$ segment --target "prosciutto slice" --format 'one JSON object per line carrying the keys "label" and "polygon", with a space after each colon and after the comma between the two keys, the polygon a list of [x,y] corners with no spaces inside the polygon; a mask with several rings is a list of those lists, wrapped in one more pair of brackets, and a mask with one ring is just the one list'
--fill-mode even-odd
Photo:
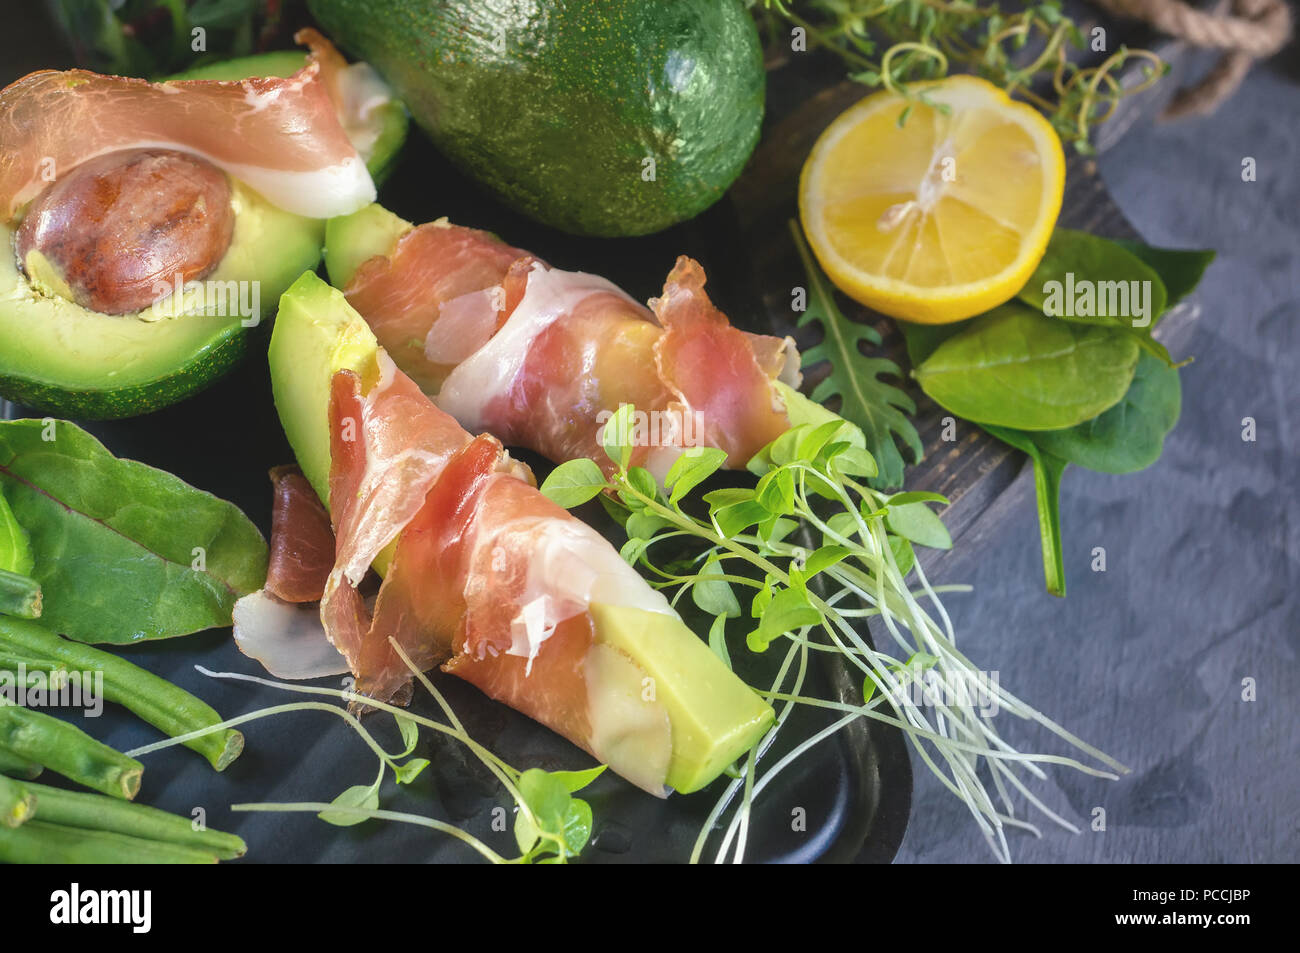
{"label": "prosciutto slice", "polygon": [[[593,602],[674,615],[666,600],[634,571],[605,539],[539,493],[526,470],[515,464],[493,436],[472,438],[383,356],[387,369],[366,394],[356,373],[341,370],[332,381],[330,505],[337,537],[335,559],[319,611],[326,633],[357,679],[357,691],[379,700],[405,700],[412,674],[388,640],[393,639],[421,670],[445,661],[444,668],[564,735],[642,787],[662,795],[671,752],[671,724],[659,701],[638,702],[620,711],[618,699],[637,697],[646,673],[626,656],[594,641],[590,607]],[[357,588],[371,560],[395,537],[397,542],[372,609]]]}
{"label": "prosciutto slice", "polygon": [[427,392],[436,394],[454,367],[494,335],[506,318],[504,295],[491,293],[501,286],[513,262],[527,254],[505,244],[486,232],[452,226],[441,221],[419,226],[402,236],[388,258],[378,256],[362,263],[346,289],[349,303],[366,317],[380,343],[408,375]]}
{"label": "prosciutto slice", "polygon": [[608,469],[612,466],[600,448],[601,427],[619,406],[629,402],[646,415],[632,460],[661,476],[684,447],[703,445],[725,449],[731,467],[743,467],[752,455],[790,426],[783,403],[773,395],[772,380],[798,385],[798,355],[791,339],[746,333],[734,327],[706,296],[704,270],[692,259],[680,257],[661,294],[647,309],[603,277],[555,269],[483,232],[438,222],[407,231],[388,256],[376,256],[362,265],[344,292],[398,362],[440,406],[472,432],[490,432],[507,444],[524,446],[558,462],[585,455]]}
{"label": "prosciutto slice", "polygon": [[295,465],[272,468],[270,475],[273,486],[272,529],[266,589],[280,600],[292,603],[314,602],[321,599],[334,559],[335,542],[329,516],[307,479]]}
{"label": "prosciutto slice", "polygon": [[318,218],[348,214],[373,201],[376,192],[369,174],[340,119],[334,96],[343,97],[348,86],[338,77],[345,64],[329,42],[314,31],[303,31],[299,38],[312,48],[305,68],[288,78],[256,78],[233,82],[197,80],[154,83],[141,79],[107,76],[83,70],[33,72],[0,91],[0,221],[11,224],[53,178],[94,157],[121,149],[164,148],[200,155],[288,212]]}

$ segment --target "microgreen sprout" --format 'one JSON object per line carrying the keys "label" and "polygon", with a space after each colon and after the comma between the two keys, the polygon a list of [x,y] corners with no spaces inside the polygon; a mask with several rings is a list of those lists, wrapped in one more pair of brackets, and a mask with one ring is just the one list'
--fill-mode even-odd
{"label": "microgreen sprout", "polygon": [[[1073,832],[1076,828],[1045,805],[1027,788],[1023,775],[1045,778],[1041,765],[1058,764],[1108,779],[1127,769],[1027,705],[979,670],[957,647],[951,620],[911,546],[951,546],[948,533],[929,505],[947,501],[937,494],[877,492],[859,480],[876,475],[876,465],[852,425],[840,420],[796,426],[762,450],[748,466],[759,477],[755,487],[718,489],[693,499],[691,492],[723,465],[724,454],[704,448],[685,450],[659,485],[646,470],[629,466],[630,452],[622,441],[634,408],[624,404],[606,426],[605,450],[617,469],[606,481],[594,461],[579,458],[555,468],[541,489],[563,505],[574,506],[605,493],[607,508],[618,508],[629,537],[622,554],[677,601],[688,591],[697,606],[716,617],[708,639],[715,652],[728,662],[727,625],[749,616],[744,642],[751,652],[764,652],[783,639],[789,645],[774,682],[751,687],[780,707],[774,726],[733,774],[698,838],[691,860],[699,860],[712,830],[739,795],[715,859],[743,860],[753,798],[808,750],[858,718],[874,719],[899,728],[940,782],[964,802],[997,858],[1010,861],[1005,827],[1039,830],[1016,814],[1013,791],[1048,818]],[[836,652],[863,679],[863,701],[857,705],[802,693],[812,651]],[[1019,752],[1001,737],[993,718],[1000,712],[1038,723],[1104,768],[1062,755]],[[795,704],[838,712],[839,720],[800,742],[770,767],[763,761]],[[696,544],[692,558],[661,561],[656,555],[668,540]],[[886,643],[876,648],[854,623],[860,618],[876,618]]]}
{"label": "microgreen sprout", "polygon": [[[289,703],[256,710],[200,730],[135,749],[131,756],[143,755],[248,722],[295,711],[324,711],[340,718],[354,730],[379,760],[379,772],[373,784],[349,787],[331,802],[253,803],[231,805],[235,812],[309,812],[336,826],[348,826],[368,820],[386,820],[426,827],[457,839],[492,863],[564,863],[578,856],[591,838],[593,819],[589,803],[574,796],[604,772],[604,765],[581,771],[546,771],[534,768],[521,771],[512,767],[470,736],[443,694],[411,661],[398,643],[389,639],[395,650],[436,702],[446,719],[446,724],[351,691],[282,682],[238,673],[214,672],[200,666],[195,667],[208,677],[243,681],[300,694],[329,697],[344,703],[308,702]],[[499,781],[516,805],[514,840],[519,852],[515,857],[503,854],[461,828],[432,817],[379,808],[380,788],[389,770],[399,784],[411,784],[428,765],[428,759],[412,757],[418,743],[420,727],[439,733],[463,743]],[[386,712],[395,719],[404,747],[397,755],[386,751],[356,715],[347,709],[348,704]]]}
{"label": "microgreen sprout", "polygon": [[[1093,67],[1072,62],[1069,49],[1097,48],[1095,35],[1089,38],[1063,11],[1060,0],[1039,0],[1008,11],[996,0],[767,0],[756,11],[773,49],[790,43],[789,28],[802,29],[810,47],[828,48],[845,61],[855,82],[893,92],[944,111],[944,106],[927,102],[924,84],[959,70],[970,71],[1039,108],[1066,142],[1073,143],[1079,153],[1092,153],[1089,135],[1092,127],[1111,118],[1122,98],[1144,90],[1168,72],[1168,66],[1151,51],[1118,46]],[[1133,62],[1142,63],[1141,76],[1131,80],[1121,74],[1124,67]],[[910,105],[899,119],[905,123]]]}

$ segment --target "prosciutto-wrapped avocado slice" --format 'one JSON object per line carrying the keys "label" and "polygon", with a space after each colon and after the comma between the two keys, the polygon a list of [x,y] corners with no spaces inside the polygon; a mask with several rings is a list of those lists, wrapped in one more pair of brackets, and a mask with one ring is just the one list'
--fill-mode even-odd
{"label": "prosciutto-wrapped avocado slice", "polygon": [[[398,695],[410,676],[388,644],[390,636],[424,667],[436,664],[561,733],[640,787],[657,794],[698,790],[752,746],[772,722],[773,711],[713,654],[603,537],[541,495],[493,437],[472,437],[435,406],[398,370],[342,294],[307,273],[283,297],[269,352],[277,409],[306,478],[328,498],[338,540],[335,567],[321,603],[324,625],[364,691],[380,699]],[[372,610],[361,599],[355,587],[371,560],[386,576]]]}
{"label": "prosciutto-wrapped avocado slice", "polygon": [[559,270],[488,233],[440,221],[414,226],[375,204],[327,224],[328,273],[397,362],[443,408],[471,432],[490,432],[508,445],[526,447],[558,462],[587,456],[608,471],[612,465],[601,449],[601,425],[623,404],[633,404],[648,422],[646,439],[637,441],[632,460],[661,478],[687,446],[707,446],[726,450],[728,467],[742,469],[756,452],[800,421],[822,411],[797,392],[800,359],[791,339],[745,332],[733,326],[706,295],[704,269],[689,257],[678,258],[658,297],[645,306],[600,276]]}

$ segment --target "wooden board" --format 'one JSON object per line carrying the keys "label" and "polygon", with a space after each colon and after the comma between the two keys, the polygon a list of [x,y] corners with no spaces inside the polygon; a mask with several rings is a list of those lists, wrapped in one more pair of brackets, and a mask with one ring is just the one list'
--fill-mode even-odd
{"label": "wooden board", "polygon": [[[800,169],[818,135],[837,116],[869,91],[859,84],[843,80],[797,102],[783,115],[772,115],[759,148],[730,195],[739,224],[740,257],[749,264],[749,280],[757,290],[771,328],[794,335],[802,349],[816,343],[819,331],[793,328],[796,315],[791,312],[791,289],[807,283],[786,223],[797,216],[797,185]],[[926,397],[909,377],[902,384],[917,406],[914,422],[924,444],[924,459],[906,469],[906,488],[943,493],[952,502],[944,516],[955,541],[967,533],[988,509],[1015,485],[1017,496],[1033,491],[1030,481],[1016,481],[1026,458],[967,421],[957,420],[954,440],[943,440],[947,412]],[[1059,224],[1113,238],[1140,237],[1111,198],[1092,160],[1067,152],[1067,186]],[[839,302],[846,317],[871,324],[883,337],[879,353],[894,360],[907,375],[910,370],[903,339],[893,321],[840,294]],[[1185,302],[1161,321],[1159,337],[1169,345],[1194,312]],[[826,373],[825,368],[806,368],[806,378],[813,383]],[[785,67],[773,73],[771,82],[779,83]],[[927,565],[938,565],[941,559],[931,559]]]}

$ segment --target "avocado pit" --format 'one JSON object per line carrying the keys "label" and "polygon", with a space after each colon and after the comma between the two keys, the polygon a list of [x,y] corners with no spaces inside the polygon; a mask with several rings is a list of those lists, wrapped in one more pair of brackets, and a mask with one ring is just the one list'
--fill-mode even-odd
{"label": "avocado pit", "polygon": [[56,280],[44,282],[86,309],[103,314],[120,315],[145,309],[167,295],[176,285],[205,278],[219,265],[231,243],[234,225],[230,180],[217,167],[201,158],[173,150],[137,149],[114,152],[86,161],[55,182],[31,204],[14,239],[18,257],[29,277],[35,280],[35,265],[48,266]]}

